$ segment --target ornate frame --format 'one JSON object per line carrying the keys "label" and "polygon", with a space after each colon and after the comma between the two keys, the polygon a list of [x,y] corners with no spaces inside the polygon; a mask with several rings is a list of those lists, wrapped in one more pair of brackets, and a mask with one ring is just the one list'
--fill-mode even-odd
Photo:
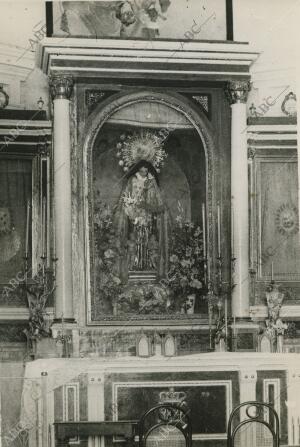
{"label": "ornate frame", "polygon": [[[205,114],[188,101],[182,96],[176,93],[170,94],[146,90],[135,93],[119,93],[111,96],[98,104],[87,120],[80,142],[83,149],[83,168],[82,172],[83,190],[83,208],[85,251],[85,293],[87,309],[87,325],[118,325],[126,320],[126,325],[146,324],[150,319],[152,325],[156,320],[158,324],[178,324],[178,320],[184,320],[190,324],[199,319],[199,315],[181,315],[167,316],[137,315],[125,317],[105,315],[102,320],[97,321],[91,320],[91,274],[93,263],[93,255],[90,242],[93,236],[93,232],[90,224],[92,217],[93,206],[92,187],[92,153],[96,137],[104,124],[112,114],[122,108],[138,102],[148,101],[161,103],[170,107],[182,114],[190,121],[198,133],[204,147],[206,160],[207,220],[208,259],[213,259],[213,242],[214,237],[212,211],[214,200],[212,186],[215,180],[213,161],[213,154],[216,150],[211,124]],[[212,266],[208,265],[210,271]]]}

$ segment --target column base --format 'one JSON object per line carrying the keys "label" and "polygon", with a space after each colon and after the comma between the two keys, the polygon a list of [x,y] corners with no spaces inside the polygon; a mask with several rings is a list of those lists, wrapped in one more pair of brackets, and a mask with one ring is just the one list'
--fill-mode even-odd
{"label": "column base", "polygon": [[73,318],[63,318],[65,319],[59,318],[55,318],[53,321],[53,325],[60,324],[60,325],[63,324],[72,324],[76,323],[75,319]]}

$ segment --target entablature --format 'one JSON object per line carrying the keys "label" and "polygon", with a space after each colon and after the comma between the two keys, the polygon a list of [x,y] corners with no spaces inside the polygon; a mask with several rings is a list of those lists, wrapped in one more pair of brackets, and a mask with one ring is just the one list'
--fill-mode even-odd
{"label": "entablature", "polygon": [[75,38],[62,39],[58,38],[47,38],[40,44],[37,54],[37,64],[45,74],[70,74],[77,78],[110,78],[137,78],[144,77],[158,79],[174,79],[227,81],[232,80],[246,80],[250,78],[249,70],[252,64],[258,57],[258,53],[252,51],[248,43],[233,43],[204,41],[200,42],[172,41],[146,41],[134,40],[128,41],[112,39],[93,40],[89,39]]}

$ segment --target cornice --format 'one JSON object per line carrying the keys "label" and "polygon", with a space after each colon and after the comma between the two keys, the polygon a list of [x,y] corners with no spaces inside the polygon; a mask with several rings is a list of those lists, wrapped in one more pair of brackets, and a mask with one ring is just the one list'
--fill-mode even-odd
{"label": "cornice", "polygon": [[102,39],[67,38],[63,40],[56,38],[47,38],[40,43],[37,51],[36,62],[45,74],[68,74],[78,78],[83,77],[106,77],[127,75],[128,76],[144,76],[148,74],[158,77],[164,76],[168,78],[178,76],[208,78],[214,75],[216,80],[224,81],[235,79],[242,79],[246,80],[250,78],[249,69],[258,56],[258,53],[253,52],[248,43],[204,42],[166,41],[146,41]]}
{"label": "cornice", "polygon": [[80,373],[96,372],[100,373],[104,372],[115,373],[135,373],[156,372],[161,373],[165,372],[210,371],[233,371],[286,370],[292,369],[300,371],[300,358],[299,354],[257,353],[242,352],[236,353],[227,352],[223,353],[212,352],[185,356],[140,358],[138,357],[123,357],[119,359],[113,358],[49,359],[37,360],[27,365],[27,371],[28,375],[38,376],[39,372],[55,370],[72,370],[74,376]]}

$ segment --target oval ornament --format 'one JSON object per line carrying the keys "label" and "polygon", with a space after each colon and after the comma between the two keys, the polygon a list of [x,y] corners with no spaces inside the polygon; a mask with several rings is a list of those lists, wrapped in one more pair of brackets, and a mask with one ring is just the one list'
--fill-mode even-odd
{"label": "oval ornament", "polygon": [[290,235],[297,234],[299,230],[298,211],[297,207],[291,204],[282,204],[278,209],[276,213],[276,226],[280,234],[285,235]]}

